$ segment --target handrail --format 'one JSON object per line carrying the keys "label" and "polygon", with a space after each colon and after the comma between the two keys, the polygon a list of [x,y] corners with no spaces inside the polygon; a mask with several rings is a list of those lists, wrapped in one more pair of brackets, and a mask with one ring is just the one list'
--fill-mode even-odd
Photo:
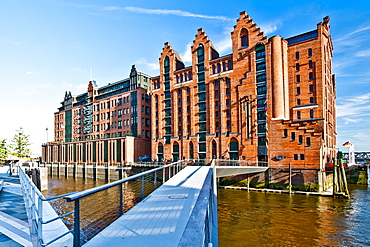
{"label": "handrail", "polygon": [[[51,206],[48,202],[49,201],[66,196],[66,195],[57,196],[50,198],[46,199],[22,169],[20,166],[18,169],[21,186],[23,191],[23,195],[27,210],[27,215],[31,222],[30,231],[33,244],[39,246],[48,246],[60,239],[71,233],[61,220],[66,215],[58,216]],[[72,242],[72,235],[70,235],[57,244],[56,242],[56,246],[65,245],[70,245]],[[46,242],[46,239],[51,239],[50,229],[53,233],[63,231],[60,235]],[[52,217],[51,219],[47,219],[43,218],[47,215],[47,217]],[[67,215],[72,214],[72,212]],[[72,193],[66,194],[68,195]],[[53,223],[50,225],[48,224]]]}
{"label": "handrail", "polygon": [[167,165],[156,168],[131,176],[130,177],[115,181],[108,184],[103,185],[89,189],[88,189],[84,191],[73,193],[72,195],[68,195],[64,197],[67,201],[67,202],[71,202],[76,200],[98,192],[104,190],[108,189],[117,185],[127,182],[154,172],[174,165],[180,163],[180,161],[177,161],[177,162]]}
{"label": "handrail", "polygon": [[[87,241],[98,232],[108,225],[110,220],[114,220],[123,215],[126,211],[139,202],[143,200],[150,189],[150,193],[157,188],[157,183],[163,183],[168,179],[173,176],[186,165],[183,161],[178,161],[170,164],[154,168],[126,178],[83,191],[64,196],[67,202],[74,202],[74,216],[73,229],[74,240],[73,241],[73,246],[76,247],[80,246]],[[111,199],[106,191],[114,187],[117,197]],[[93,200],[91,196],[97,195],[100,192],[105,192],[103,199],[98,196]],[[107,224],[101,220],[97,220],[93,217],[100,219],[104,218]],[[109,207],[109,213],[103,212]],[[86,231],[86,229],[94,229],[90,232]],[[134,182],[131,185],[127,182]],[[151,185],[146,185],[146,183],[150,183]],[[139,178],[141,182],[137,180]],[[131,187],[127,190],[130,185]]]}

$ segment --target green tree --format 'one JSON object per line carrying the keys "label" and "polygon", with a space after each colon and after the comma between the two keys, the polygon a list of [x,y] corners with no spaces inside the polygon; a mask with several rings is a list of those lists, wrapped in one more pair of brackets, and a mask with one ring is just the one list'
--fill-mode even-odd
{"label": "green tree", "polygon": [[6,139],[5,139],[1,141],[0,142],[0,160],[5,160],[7,157],[8,153],[8,149],[6,143]]}
{"label": "green tree", "polygon": [[23,130],[24,129],[20,127],[20,129],[15,131],[17,132],[13,138],[11,142],[10,146],[12,150],[12,154],[17,156],[21,158],[26,157],[30,157],[30,149],[28,149],[28,146],[32,145],[29,142],[29,135],[25,135]]}

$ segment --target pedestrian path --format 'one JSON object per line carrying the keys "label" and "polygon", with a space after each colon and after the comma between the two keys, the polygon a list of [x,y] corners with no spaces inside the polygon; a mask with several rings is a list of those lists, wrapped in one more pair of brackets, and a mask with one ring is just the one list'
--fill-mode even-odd
{"label": "pedestrian path", "polygon": [[29,229],[28,219],[27,215],[24,201],[21,190],[20,181],[18,176],[9,176],[8,172],[9,168],[8,166],[0,167],[0,180],[3,180],[3,186],[0,192],[0,247],[32,246]]}

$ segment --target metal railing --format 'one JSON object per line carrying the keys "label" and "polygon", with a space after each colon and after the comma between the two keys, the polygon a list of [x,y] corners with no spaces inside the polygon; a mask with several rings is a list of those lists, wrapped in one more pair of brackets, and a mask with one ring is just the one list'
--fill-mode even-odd
{"label": "metal railing", "polygon": [[207,247],[212,246],[218,246],[218,226],[217,201],[217,188],[215,178],[215,169],[212,163],[212,169],[209,170],[203,185],[199,193],[198,198],[191,215],[182,235],[182,236],[178,245],[180,247],[195,246]]}
{"label": "metal railing", "polygon": [[49,203],[50,201],[67,195],[63,195],[49,198],[46,199],[22,169],[21,167],[18,167],[19,176],[23,193],[28,218],[31,222],[30,231],[32,241],[34,246],[53,246],[54,244],[57,246],[69,246],[72,242],[72,237],[71,232],[60,219],[70,214],[58,216]]}
{"label": "metal railing", "polygon": [[240,166],[244,167],[245,166],[262,167],[268,167],[268,162],[256,161],[238,160],[231,160],[219,159],[215,159],[214,162],[215,162],[215,166]]}
{"label": "metal railing", "polygon": [[117,219],[131,208],[141,201],[158,187],[185,167],[185,164],[182,160],[174,163],[146,171],[136,175],[107,184],[83,191],[74,193],[64,197],[69,204],[73,203],[71,206],[74,218],[68,223],[70,228],[73,228],[74,241],[73,244],[74,247],[80,246],[85,243],[111,223]]}

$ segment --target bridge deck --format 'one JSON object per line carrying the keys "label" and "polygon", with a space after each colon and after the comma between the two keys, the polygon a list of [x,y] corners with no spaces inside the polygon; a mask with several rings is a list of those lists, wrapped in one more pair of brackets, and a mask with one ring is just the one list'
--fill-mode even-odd
{"label": "bridge deck", "polygon": [[188,166],[181,171],[169,180],[145,199],[110,225],[83,246],[138,246],[143,247],[148,246],[153,247],[157,246],[164,247],[178,246],[178,245],[193,209],[210,167]]}

